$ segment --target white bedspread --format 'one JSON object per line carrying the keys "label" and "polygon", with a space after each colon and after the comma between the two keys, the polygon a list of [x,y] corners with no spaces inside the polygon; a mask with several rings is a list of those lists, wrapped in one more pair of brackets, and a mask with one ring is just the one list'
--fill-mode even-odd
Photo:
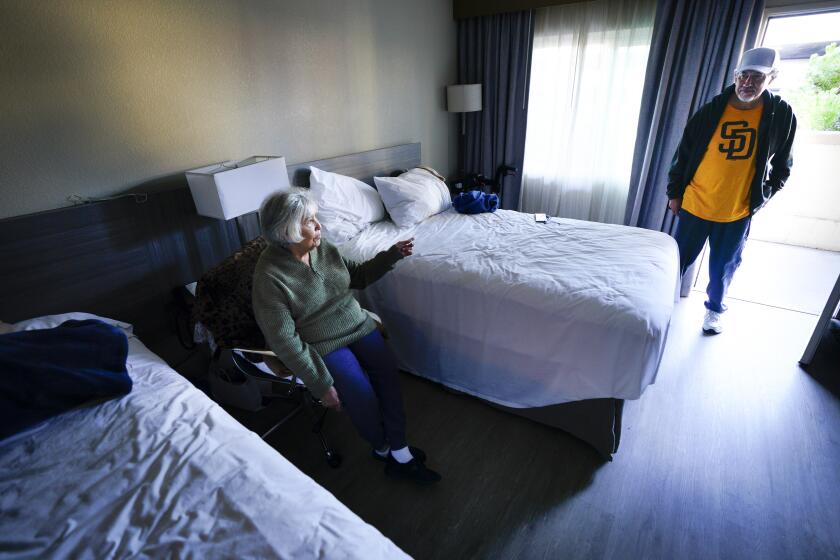
{"label": "white bedspread", "polygon": [[639,399],[646,386],[654,382],[664,348],[678,281],[678,252],[674,240],[666,234],[637,228],[557,218],[546,224],[535,223],[533,215],[509,211],[467,216],[448,210],[402,232],[389,222],[377,222],[339,248],[346,257],[362,261],[400,239],[415,236],[415,255],[398,263],[394,270],[359,295],[363,303],[382,317],[402,366],[409,371],[495,403],[518,408],[543,406],[578,400],[609,397],[624,399]]}
{"label": "white bedspread", "polygon": [[123,558],[131,556],[166,558],[397,558],[407,557],[390,541],[366,523],[155,356],[136,338],[130,337],[128,368],[135,385],[130,395],[92,407],[74,410],[0,443],[0,558]]}

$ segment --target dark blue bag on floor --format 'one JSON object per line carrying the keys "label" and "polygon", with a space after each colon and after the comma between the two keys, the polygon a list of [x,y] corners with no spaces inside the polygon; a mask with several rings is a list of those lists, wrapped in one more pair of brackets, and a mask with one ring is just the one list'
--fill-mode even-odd
{"label": "dark blue bag on floor", "polygon": [[475,190],[459,193],[452,201],[453,206],[457,212],[464,214],[475,214],[489,212],[494,212],[498,209],[499,203],[499,197],[495,194],[490,194]]}

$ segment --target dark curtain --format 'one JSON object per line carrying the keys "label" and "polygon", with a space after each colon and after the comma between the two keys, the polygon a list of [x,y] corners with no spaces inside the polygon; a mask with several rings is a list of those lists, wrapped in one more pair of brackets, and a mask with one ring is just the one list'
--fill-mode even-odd
{"label": "dark curtain", "polygon": [[643,91],[625,220],[626,224],[674,234],[677,219],[667,210],[666,186],[668,169],[688,118],[734,80],[734,71],[742,51],[754,46],[764,7],[764,0],[712,0],[701,2],[690,0],[658,0],[650,52]]}
{"label": "dark curtain", "polygon": [[502,208],[514,209],[518,207],[524,156],[529,78],[535,14],[532,10],[459,20],[458,25],[458,83],[482,83],[482,111],[466,113],[466,135],[458,139],[461,143],[460,169],[468,173],[480,173],[492,179],[500,165],[511,165],[517,168],[516,174],[505,179],[501,198]]}

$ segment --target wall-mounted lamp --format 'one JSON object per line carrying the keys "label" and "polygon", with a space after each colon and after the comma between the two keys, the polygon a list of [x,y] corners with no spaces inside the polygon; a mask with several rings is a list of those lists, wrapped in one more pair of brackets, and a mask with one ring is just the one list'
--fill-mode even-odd
{"label": "wall-mounted lamp", "polygon": [[465,134],[465,113],[482,110],[482,84],[462,84],[458,85],[447,86],[447,111],[461,113],[462,125],[462,135]]}

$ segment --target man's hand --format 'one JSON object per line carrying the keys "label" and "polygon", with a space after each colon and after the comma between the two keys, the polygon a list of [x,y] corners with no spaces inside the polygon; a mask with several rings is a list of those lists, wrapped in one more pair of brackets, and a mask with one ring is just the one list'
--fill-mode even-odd
{"label": "man's hand", "polygon": [[338,394],[334,386],[329,388],[327,392],[321,397],[321,403],[326,407],[337,411],[341,411],[342,407]]}
{"label": "man's hand", "polygon": [[398,253],[401,259],[411,255],[413,251],[413,245],[414,237],[407,240],[399,241],[392,246],[390,250]]}
{"label": "man's hand", "polygon": [[681,207],[682,198],[673,198],[675,199],[670,199],[668,204],[670,209],[674,215],[678,215]]}

